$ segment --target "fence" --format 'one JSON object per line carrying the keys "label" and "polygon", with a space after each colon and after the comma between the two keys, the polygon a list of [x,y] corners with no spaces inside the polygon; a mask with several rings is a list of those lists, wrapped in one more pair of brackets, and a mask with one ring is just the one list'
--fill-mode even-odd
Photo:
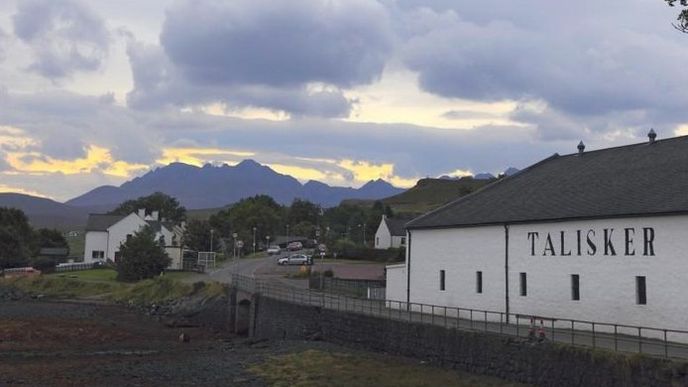
{"label": "fence", "polygon": [[234,275],[232,279],[233,286],[245,291],[257,293],[264,297],[305,305],[314,306],[345,312],[358,313],[382,318],[443,326],[448,329],[478,331],[511,336],[535,341],[546,340],[578,346],[604,349],[618,352],[639,353],[668,358],[688,358],[688,331],[595,322],[589,321],[530,316],[502,312],[387,300],[372,300],[291,287],[277,282],[238,275]]}
{"label": "fence", "polygon": [[323,291],[359,297],[367,297],[370,288],[385,288],[385,281],[377,280],[342,279],[339,278],[323,277],[321,282],[320,276],[311,276],[309,279],[309,288],[323,290]]}
{"label": "fence", "polygon": [[61,272],[78,271],[92,269],[94,266],[94,262],[87,263],[83,262],[81,263],[70,263],[57,265],[54,270],[56,272]]}

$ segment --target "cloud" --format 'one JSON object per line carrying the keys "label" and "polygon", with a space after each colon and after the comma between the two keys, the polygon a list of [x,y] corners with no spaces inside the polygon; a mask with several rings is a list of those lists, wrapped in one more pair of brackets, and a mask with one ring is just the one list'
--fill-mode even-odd
{"label": "cloud", "polygon": [[6,34],[2,28],[0,28],[0,62],[4,61],[5,57],[6,46],[8,37],[7,32]]}
{"label": "cloud", "polygon": [[[540,0],[532,0],[525,3],[503,4],[497,9],[479,3],[435,2],[434,9],[405,4],[403,21],[414,20],[403,28],[407,35],[400,54],[404,63],[419,74],[419,83],[424,90],[449,98],[463,98],[479,101],[511,100],[547,104],[546,117],[539,118],[540,124],[557,123],[552,137],[559,137],[559,130],[577,121],[579,133],[584,134],[586,129],[627,129],[620,124],[628,113],[637,118],[639,110],[645,111],[646,116],[661,119],[656,124],[671,125],[684,114],[688,91],[684,86],[688,81],[688,74],[681,68],[688,59],[685,38],[671,33],[669,28],[661,28],[661,8],[641,2],[629,2],[622,12],[606,3],[588,0],[566,5]],[[617,119],[601,126],[602,119]],[[646,120],[635,125],[650,125]],[[541,131],[550,130],[541,126]]]}
{"label": "cloud", "polygon": [[22,41],[31,47],[34,58],[28,69],[52,80],[68,77],[78,71],[94,71],[100,68],[107,55],[110,42],[110,36],[103,20],[82,3],[71,0],[62,1],[40,0],[26,0],[18,3],[17,13],[12,17],[15,35]]}
{"label": "cloud", "polygon": [[294,86],[317,82],[343,87],[373,82],[381,73],[392,41],[385,8],[375,1],[351,0],[295,0],[283,1],[261,0],[240,0],[227,3],[212,1],[185,1],[168,10],[160,39],[167,55],[189,80],[203,84],[251,84],[275,86]]}
{"label": "cloud", "polygon": [[374,82],[380,77],[391,49],[393,38],[385,8],[376,2],[364,1],[256,1],[242,0],[230,3],[208,1],[180,2],[168,10],[160,37],[161,46],[144,44],[130,39],[127,51],[132,69],[135,87],[128,95],[128,105],[140,109],[152,109],[164,106],[199,106],[221,102],[228,112],[248,107],[285,112],[291,116],[348,117],[355,101],[344,96],[343,88]]}

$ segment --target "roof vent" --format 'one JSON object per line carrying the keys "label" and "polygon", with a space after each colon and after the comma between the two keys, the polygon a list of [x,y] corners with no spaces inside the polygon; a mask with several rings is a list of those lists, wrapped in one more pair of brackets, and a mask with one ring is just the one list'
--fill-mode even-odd
{"label": "roof vent", "polygon": [[657,135],[653,129],[651,128],[648,134],[649,142],[650,144],[654,143],[657,136]]}
{"label": "roof vent", "polygon": [[585,148],[585,144],[581,141],[580,141],[577,147],[579,155],[582,155],[584,152]]}

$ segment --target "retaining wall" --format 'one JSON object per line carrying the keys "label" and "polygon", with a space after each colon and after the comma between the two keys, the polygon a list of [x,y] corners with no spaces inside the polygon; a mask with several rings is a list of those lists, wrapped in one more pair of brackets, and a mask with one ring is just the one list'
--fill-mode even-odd
{"label": "retaining wall", "polygon": [[544,386],[678,386],[688,385],[688,363],[635,355],[627,356],[600,350],[585,349],[550,343],[530,343],[520,339],[493,334],[454,330],[436,326],[392,320],[295,304],[255,295],[253,299],[253,335],[260,338],[279,339],[321,339],[350,347],[419,358],[440,366],[463,370],[474,373],[491,375],[510,380]]}

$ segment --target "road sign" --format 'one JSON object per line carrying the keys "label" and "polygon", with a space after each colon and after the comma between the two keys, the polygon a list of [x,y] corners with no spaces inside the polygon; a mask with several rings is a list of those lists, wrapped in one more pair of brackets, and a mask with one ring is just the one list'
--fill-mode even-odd
{"label": "road sign", "polygon": [[244,242],[240,240],[236,242],[236,247],[239,248],[243,248],[244,244]]}
{"label": "road sign", "polygon": [[326,245],[324,244],[319,244],[318,249],[320,250],[318,251],[325,252],[326,250]]}

